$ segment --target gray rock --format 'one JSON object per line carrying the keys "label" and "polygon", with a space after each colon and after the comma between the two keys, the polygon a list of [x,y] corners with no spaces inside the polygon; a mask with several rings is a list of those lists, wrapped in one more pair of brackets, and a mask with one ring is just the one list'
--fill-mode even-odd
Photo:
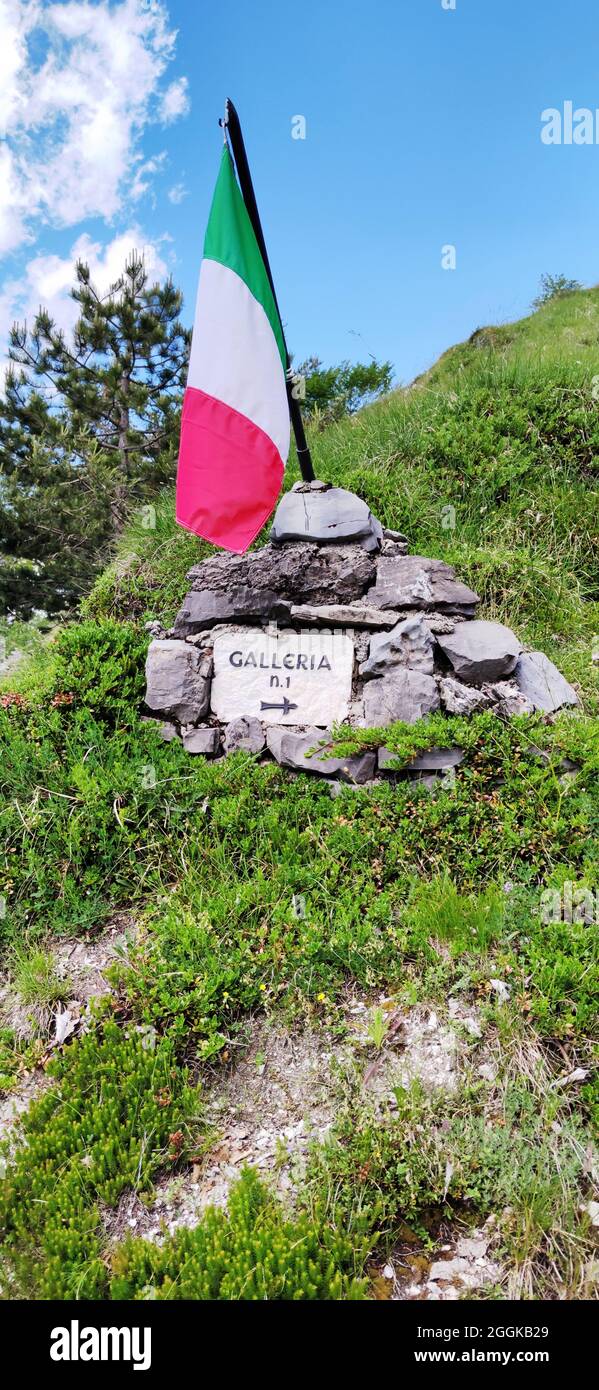
{"label": "gray rock", "polygon": [[489,707],[493,700],[485,690],[465,685],[453,677],[447,676],[439,679],[439,688],[442,707],[449,713],[458,715],[469,716],[475,712]]}
{"label": "gray rock", "polygon": [[179,736],[178,731],[175,725],[169,722],[161,723],[159,730],[159,735],[162,740],[168,743],[178,738]]}
{"label": "gray rock", "polygon": [[455,630],[455,621],[445,614],[439,613],[430,613],[426,612],[423,616],[423,621],[433,635],[451,633]]}
{"label": "gray rock", "polygon": [[370,552],[381,551],[383,536],[383,529],[380,522],[371,514],[371,531],[370,536],[363,538],[360,542],[364,549]]}
{"label": "gray rock", "polygon": [[435,747],[422,752],[408,764],[408,771],[414,772],[419,771],[429,772],[446,770],[447,768],[459,766],[463,762],[464,754],[461,748],[456,746],[447,748]]}
{"label": "gray rock", "polygon": [[383,727],[397,720],[412,724],[440,708],[439,696],[435,679],[426,673],[395,666],[385,677],[369,681],[364,687],[364,700],[365,722],[367,727]]}
{"label": "gray rock", "polygon": [[376,570],[375,559],[359,545],[290,543],[282,547],[267,545],[260,550],[243,555],[222,555],[212,556],[190,570],[191,593],[187,595],[176,621],[177,634],[183,635],[224,622],[251,617],[262,619],[275,616],[284,622],[292,604],[322,605],[354,603],[374,581]]}
{"label": "gray rock", "polygon": [[395,542],[403,542],[407,544],[407,538],[402,532],[383,526],[383,535],[384,539]]}
{"label": "gray rock", "polygon": [[378,767],[382,770],[389,769],[410,772],[434,772],[457,766],[463,761],[463,750],[457,747],[449,748],[432,748],[419,755],[409,763],[398,770],[390,766],[398,756],[384,746],[378,749]]}
{"label": "gray rock", "polygon": [[[218,624],[214,627],[206,631],[201,632],[185,638],[185,641],[189,641],[200,646],[205,650],[212,652],[217,638],[223,634],[244,633],[248,633],[248,623],[228,623]],[[264,624],[260,624],[260,628],[264,629]]]}
{"label": "gray rock", "polygon": [[405,764],[401,764],[398,760],[398,754],[389,749],[385,746],[380,746],[377,752],[377,766],[380,771],[405,772]]}
{"label": "gray rock", "polygon": [[278,545],[297,540],[320,544],[330,542],[357,542],[369,549],[378,549],[382,538],[382,528],[372,515],[366,503],[354,494],[344,489],[320,484],[316,489],[311,485],[301,485],[283,496],[276,510],[271,531],[271,540]]}
{"label": "gray rock", "polygon": [[224,744],[226,752],[245,751],[255,754],[262,752],[266,743],[265,733],[261,723],[258,719],[251,717],[241,717],[230,722],[226,727]]}
{"label": "gray rock", "polygon": [[348,707],[347,720],[350,725],[358,727],[363,727],[365,723],[364,712],[364,700],[355,698],[350,701]]}
{"label": "gray rock", "polygon": [[331,798],[336,799],[348,791],[363,790],[370,791],[379,787],[382,785],[382,778],[375,777],[364,782],[349,783],[333,779],[329,782],[328,787]]}
{"label": "gray rock", "polygon": [[352,635],[354,646],[354,654],[356,662],[360,663],[366,660],[369,654],[370,638],[370,634],[369,630],[361,629],[353,629],[349,635]]}
{"label": "gray rock", "polygon": [[[311,730],[300,730],[286,726],[276,726],[272,725],[266,728],[266,743],[269,751],[278,763],[280,760],[282,739],[286,734],[294,732],[309,733]],[[319,739],[323,737],[322,729],[312,731],[315,737]]]}
{"label": "gray rock", "polygon": [[515,680],[503,680],[495,683],[487,683],[483,688],[484,695],[492,701],[494,712],[504,718],[533,713],[535,705],[519,689]]}
{"label": "gray rock", "polygon": [[212,663],[210,657],[182,641],[166,639],[155,639],[150,644],[146,664],[146,676],[147,684],[145,703],[149,709],[169,715],[181,722],[196,722],[207,712],[209,704]]}
{"label": "gray rock", "polygon": [[419,556],[406,555],[393,558],[381,556],[378,561],[376,584],[368,591],[367,598],[372,604],[387,608],[439,609],[443,612],[461,612],[466,616],[472,616],[479,597],[465,585],[456,580],[454,570],[442,561]]}
{"label": "gray rock", "polygon": [[514,679],[519,690],[531,703],[535,710],[551,713],[564,706],[579,705],[579,699],[574,689],[556,667],[543,652],[529,652],[521,655],[515,669]]}
{"label": "gray rock", "polygon": [[430,791],[436,790],[443,786],[443,778],[441,774],[437,773],[423,774],[416,774],[412,779],[418,786],[423,787]]}
{"label": "gray rock", "polygon": [[391,668],[398,665],[420,670],[432,675],[434,667],[434,644],[428,627],[418,615],[404,620],[395,626],[389,634],[375,634],[371,639],[369,657],[360,667],[360,674],[367,680],[383,675]]}
{"label": "gray rock", "polygon": [[249,587],[240,586],[229,593],[223,593],[213,590],[192,591],[187,595],[175,621],[176,633],[194,634],[230,620],[249,618],[276,619],[285,622],[289,617],[290,605],[280,598],[272,588],[255,590]]}
{"label": "gray rock", "polygon": [[218,728],[206,726],[202,728],[198,728],[187,731],[182,734],[183,746],[188,753],[210,757],[215,755],[219,748],[220,737]]}
{"label": "gray rock", "polygon": [[439,634],[437,638],[438,645],[448,658],[458,678],[468,684],[481,684],[494,681],[513,672],[522,649],[521,644],[513,632],[502,624],[483,620],[478,620],[459,624],[453,634]]}
{"label": "gray rock", "polygon": [[440,633],[450,633],[454,631],[456,624],[465,620],[463,614],[456,613],[451,616],[447,614],[415,608],[407,608],[400,612],[395,611],[395,621],[404,621],[409,618],[419,617],[433,635]]}
{"label": "gray rock", "polygon": [[408,552],[408,542],[383,539],[381,543],[381,556],[394,557],[406,555]]}
{"label": "gray rock", "polygon": [[393,627],[397,622],[397,613],[391,610],[387,611],[359,604],[351,605],[331,604],[318,606],[304,605],[292,605],[291,610],[291,621],[299,625],[315,626],[337,626],[370,629],[384,629]]}
{"label": "gray rock", "polygon": [[147,716],[142,716],[142,722],[154,725],[159,736],[164,742],[170,742],[179,737],[179,732],[175,725],[169,722],[163,722]]}
{"label": "gray rock", "polygon": [[[324,747],[330,748],[329,735],[321,729],[316,728],[305,730],[301,732],[284,728],[268,728],[267,733],[267,742],[269,749],[279,764],[295,770],[316,773],[326,777],[338,777],[347,782],[355,784],[363,784],[373,777],[376,764],[376,752],[370,751],[344,759],[331,757],[326,759],[318,751],[324,742]],[[317,750],[311,756],[307,756],[313,749]]]}
{"label": "gray rock", "polygon": [[446,676],[438,680],[442,706],[448,713],[467,716],[482,710],[491,708],[503,718],[521,714],[531,713],[533,709],[531,702],[520,692],[514,680],[504,679],[495,683],[488,682],[479,687],[465,685],[453,677]]}

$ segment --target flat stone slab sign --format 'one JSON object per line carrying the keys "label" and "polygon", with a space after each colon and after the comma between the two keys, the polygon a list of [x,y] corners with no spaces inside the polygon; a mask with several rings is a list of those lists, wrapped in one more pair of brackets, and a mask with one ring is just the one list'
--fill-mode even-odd
{"label": "flat stone slab sign", "polygon": [[245,716],[276,725],[310,725],[324,728],[347,717],[352,691],[354,646],[350,637],[339,631],[331,632],[312,630],[299,633],[287,629],[262,631],[249,627],[246,632],[222,633],[215,638],[213,655],[214,671],[211,689],[211,712],[224,723]]}

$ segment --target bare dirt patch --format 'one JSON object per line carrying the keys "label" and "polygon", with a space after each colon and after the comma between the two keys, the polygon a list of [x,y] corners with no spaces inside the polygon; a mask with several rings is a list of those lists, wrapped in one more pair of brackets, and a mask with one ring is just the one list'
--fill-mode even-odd
{"label": "bare dirt patch", "polygon": [[109,925],[95,938],[89,940],[69,939],[39,943],[53,958],[57,979],[64,982],[64,995],[58,1003],[52,1006],[22,1003],[9,971],[0,976],[0,1026],[11,1029],[18,1040],[26,1042],[38,1037],[52,1041],[56,1014],[68,1010],[75,1026],[82,1021],[92,999],[103,997],[111,991],[105,972],[119,960],[126,959],[134,930],[134,922],[128,913],[120,913],[114,917]]}
{"label": "bare dirt patch", "polygon": [[25,1076],[16,1090],[0,1099],[0,1141],[10,1136],[10,1132],[21,1116],[28,1108],[32,1101],[38,1098],[50,1083],[50,1079],[45,1074],[43,1070],[39,1068]]}
{"label": "bare dirt patch", "polygon": [[9,973],[0,976],[0,1027],[11,1029],[19,1042],[26,1043],[41,1039],[43,1058],[39,1066],[23,1074],[14,1090],[0,1100],[0,1139],[6,1136],[19,1117],[50,1083],[44,1068],[53,1050],[77,1032],[83,1032],[90,1026],[92,1001],[108,994],[111,988],[106,978],[106,971],[119,960],[126,959],[134,931],[134,923],[129,914],[121,913],[114,917],[108,926],[94,939],[86,941],[68,939],[43,944],[53,955],[57,977],[65,981],[64,999],[51,1006],[24,1005]]}
{"label": "bare dirt patch", "polygon": [[[292,1032],[281,1023],[258,1018],[249,1025],[246,1049],[225,1075],[217,1073],[203,1094],[203,1116],[216,1138],[204,1157],[182,1175],[161,1181],[151,1208],[146,1208],[134,1193],[125,1194],[116,1213],[107,1214],[107,1230],[114,1239],[128,1230],[158,1241],[181,1226],[194,1227],[207,1205],[225,1206],[230,1187],[246,1163],[261,1171],[281,1197],[291,1200],[304,1168],[311,1144],[324,1141],[348,1098],[360,1099],[381,1121],[397,1107],[396,1088],[409,1086],[415,1078],[430,1089],[455,1090],[472,1044],[462,1036],[462,1021],[442,1023],[434,1010],[417,1006],[398,1014],[393,1001],[381,996],[373,1002],[352,994],[343,1009],[348,1036],[337,1038],[324,1026]],[[380,1048],[374,1048],[371,1037],[373,1008],[387,1008],[389,1032]]]}
{"label": "bare dirt patch", "polygon": [[300,1176],[311,1143],[326,1138],[354,1076],[351,1046],[334,1041],[324,1028],[293,1033],[280,1024],[261,1019],[251,1023],[246,1050],[234,1067],[214,1080],[204,1094],[203,1117],[216,1138],[203,1161],[193,1165],[187,1174],[160,1183],[151,1209],[144,1208],[134,1194],[127,1194],[121,1202],[116,1224],[118,1234],[124,1227],[155,1240],[181,1226],[194,1227],[207,1205],[225,1206],[231,1184],[238,1178],[244,1163],[261,1170],[280,1195],[289,1194]]}
{"label": "bare dirt patch", "polygon": [[377,1296],[395,1301],[454,1301],[466,1295],[496,1286],[503,1280],[503,1270],[498,1260],[493,1254],[493,1243],[497,1241],[496,1218],[492,1215],[481,1228],[468,1228],[462,1233],[445,1225],[436,1248],[432,1253],[424,1252],[421,1245],[405,1243],[398,1246],[383,1266],[374,1274],[373,1285]]}
{"label": "bare dirt patch", "polygon": [[[435,1010],[418,1007],[400,1013],[394,1007],[394,1000],[383,998],[374,1006],[359,998],[349,1005],[346,1014],[348,1030],[355,1047],[364,1054],[369,1050],[371,1059],[364,1069],[363,1086],[365,1093],[372,1098],[377,1108],[384,1104],[393,1107],[397,1104],[394,1092],[398,1088],[406,1088],[417,1079],[428,1089],[440,1089],[452,1092],[457,1088],[463,1051],[457,1031],[452,1025],[442,1024]],[[385,1011],[387,1032],[379,1049],[374,1048],[371,1040],[373,1007]]]}

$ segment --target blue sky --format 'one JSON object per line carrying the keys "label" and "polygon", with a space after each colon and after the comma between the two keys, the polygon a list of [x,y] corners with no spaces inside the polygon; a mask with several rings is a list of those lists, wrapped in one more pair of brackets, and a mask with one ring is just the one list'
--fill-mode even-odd
{"label": "blue sky", "polygon": [[[200,0],[70,0],[66,4],[0,0],[0,280],[0,337],[14,315],[31,314],[42,299],[68,328],[72,314],[67,295],[73,256],[83,253],[103,284],[115,273],[126,248],[135,240],[159,275],[169,270],[186,294],[185,320],[191,321],[203,234],[220,154],[218,117],[229,94],[240,112],[289,345],[297,360],[315,352],[327,362],[373,354],[393,361],[398,380],[408,381],[448,346],[484,323],[505,321],[526,313],[542,272],[565,273],[589,284],[599,280],[599,144],[546,145],[541,139],[542,111],[571,100],[575,107],[599,108],[599,8],[595,0],[455,0],[455,9],[444,9],[443,0],[306,0],[293,7],[274,0],[228,0],[226,7]],[[455,246],[456,270],[442,270],[442,246]],[[305,117],[306,139],[292,139],[292,117]]]}

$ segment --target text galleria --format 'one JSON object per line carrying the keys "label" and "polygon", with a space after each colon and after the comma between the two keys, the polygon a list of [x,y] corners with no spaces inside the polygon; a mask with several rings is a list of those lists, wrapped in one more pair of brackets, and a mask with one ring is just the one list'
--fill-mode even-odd
{"label": "text galleria", "polygon": [[235,651],[230,654],[229,659],[231,665],[237,668],[244,667],[279,670],[283,668],[290,670],[319,670],[324,669],[331,670],[331,663],[326,655],[311,655],[299,653],[286,653],[280,661],[275,654],[269,656],[265,651],[258,655],[251,651],[246,655],[241,651]]}

